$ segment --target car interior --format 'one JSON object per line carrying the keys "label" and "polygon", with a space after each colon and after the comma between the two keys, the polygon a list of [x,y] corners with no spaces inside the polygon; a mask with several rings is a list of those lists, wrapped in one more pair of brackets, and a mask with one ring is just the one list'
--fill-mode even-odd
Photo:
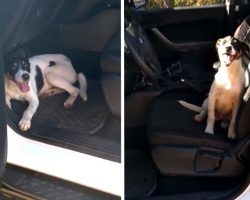
{"label": "car interior", "polygon": [[[5,20],[12,23],[11,28],[4,41],[3,48],[6,59],[14,53],[25,53],[27,57],[43,54],[64,54],[71,60],[73,65],[77,72],[83,72],[88,80],[88,101],[83,102],[79,97],[71,109],[63,109],[63,102],[68,94],[65,93],[52,96],[41,100],[39,107],[32,121],[32,128],[26,133],[20,133],[28,137],[45,141],[59,145],[65,145],[74,150],[90,154],[115,161],[120,162],[120,48],[120,5],[119,1],[93,1],[89,2],[81,1],[75,1],[73,4],[68,1],[41,1],[27,0],[26,2],[18,1],[12,12],[23,17],[9,16],[13,19]],[[15,130],[19,132],[17,125],[23,112],[27,105],[19,101],[12,101],[12,110],[8,110],[8,121]],[[11,7],[13,3],[9,3]]]}
{"label": "car interior", "polygon": [[[249,182],[249,135],[250,129],[248,119],[250,113],[248,95],[248,84],[244,90],[236,120],[236,139],[227,139],[227,129],[222,129],[219,123],[215,125],[215,131],[213,135],[205,133],[206,119],[201,123],[196,123],[193,118],[196,113],[181,106],[176,100],[183,100],[200,106],[207,95],[219,64],[215,44],[218,39],[230,35],[250,45],[250,21],[249,2],[238,1],[229,5],[221,4],[210,6],[175,8],[147,9],[135,7],[133,2],[125,0],[125,134],[125,199],[232,199],[245,189]],[[249,52],[247,52],[241,60],[247,74],[249,70]]]}
{"label": "car interior", "polygon": [[121,162],[121,106],[120,102],[121,90],[121,63],[120,59],[121,55],[120,6],[120,1],[114,0],[103,1],[99,0],[86,1],[76,0],[74,2],[66,0],[18,0],[14,2],[4,0],[0,2],[1,17],[0,21],[1,29],[0,31],[1,51],[3,58],[3,67],[8,58],[14,55],[24,55],[29,58],[35,55],[46,54],[64,54],[70,59],[76,71],[84,73],[88,82],[88,99],[85,103],[79,96],[71,109],[65,109],[62,105],[68,94],[64,93],[59,94],[40,100],[39,107],[32,120],[31,129],[26,132],[21,132],[18,127],[18,123],[27,104],[16,100],[11,101],[12,108],[11,110],[6,106],[6,118],[8,125],[18,133],[25,137],[90,155],[116,162]]}

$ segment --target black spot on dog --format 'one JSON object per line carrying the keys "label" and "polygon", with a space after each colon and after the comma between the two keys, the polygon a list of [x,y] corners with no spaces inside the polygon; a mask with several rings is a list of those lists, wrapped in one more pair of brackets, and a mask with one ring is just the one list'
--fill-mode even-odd
{"label": "black spot on dog", "polygon": [[30,64],[28,59],[27,58],[19,57],[14,57],[7,59],[5,65],[5,73],[7,73],[12,76],[14,76],[17,72],[18,70],[22,70],[27,72],[30,73]]}
{"label": "black spot on dog", "polygon": [[49,67],[56,65],[56,62],[52,61],[49,62]]}
{"label": "black spot on dog", "polygon": [[41,90],[44,84],[43,76],[41,70],[37,64],[36,69],[36,77],[35,78],[38,92]]}

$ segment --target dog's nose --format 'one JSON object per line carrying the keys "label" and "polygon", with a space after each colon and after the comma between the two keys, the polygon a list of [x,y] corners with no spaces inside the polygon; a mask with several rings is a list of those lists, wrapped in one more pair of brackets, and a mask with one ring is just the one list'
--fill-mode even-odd
{"label": "dog's nose", "polygon": [[28,76],[30,75],[26,73],[22,75],[22,79],[25,81],[28,81],[30,76]]}
{"label": "dog's nose", "polygon": [[225,47],[227,51],[231,51],[232,49],[232,47],[230,46],[226,46],[228,47]]}

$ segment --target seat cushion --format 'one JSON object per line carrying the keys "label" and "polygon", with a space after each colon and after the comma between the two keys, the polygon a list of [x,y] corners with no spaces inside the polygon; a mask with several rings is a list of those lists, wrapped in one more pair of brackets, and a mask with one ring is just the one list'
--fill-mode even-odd
{"label": "seat cushion", "polygon": [[187,146],[198,147],[202,146],[207,147],[213,147],[225,149],[230,147],[235,142],[227,138],[227,130],[221,128],[219,123],[215,123],[215,133],[212,135],[204,132],[206,124],[206,119],[201,123],[195,122],[193,118],[196,113],[181,106],[176,100],[183,100],[187,101],[196,105],[201,105],[204,98],[197,94],[189,91],[182,91],[174,91],[163,94],[156,99],[152,107],[148,124],[147,130],[148,134],[148,138],[150,145],[174,145]]}

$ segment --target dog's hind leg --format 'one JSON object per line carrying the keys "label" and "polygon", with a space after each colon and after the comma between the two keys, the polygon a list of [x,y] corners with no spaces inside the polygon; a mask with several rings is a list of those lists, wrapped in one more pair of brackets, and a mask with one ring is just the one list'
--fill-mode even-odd
{"label": "dog's hind leg", "polygon": [[222,128],[225,129],[229,127],[229,121],[226,120],[222,120],[221,125]]}
{"label": "dog's hind leg", "polygon": [[207,116],[208,112],[208,98],[206,98],[203,102],[203,104],[202,104],[200,113],[194,116],[194,120],[197,122],[202,122],[205,117]]}
{"label": "dog's hind leg", "polygon": [[45,98],[53,95],[58,94],[65,92],[65,90],[58,88],[54,88],[56,87],[52,88],[51,88],[44,91],[40,93],[39,94],[40,99],[41,98]]}
{"label": "dog's hind leg", "polygon": [[203,120],[207,115],[208,111],[207,113],[207,110],[202,110],[198,115],[197,113],[194,117],[194,120],[199,123],[203,121]]}
{"label": "dog's hind leg", "polygon": [[80,86],[80,94],[81,98],[85,101],[87,101],[87,80],[83,73],[79,73],[78,75],[78,79]]}
{"label": "dog's hind leg", "polygon": [[239,100],[238,100],[233,107],[231,120],[229,125],[228,132],[228,138],[234,139],[236,138],[235,127],[235,122],[237,113],[239,106]]}
{"label": "dog's hind leg", "polygon": [[189,109],[190,110],[197,112],[199,112],[199,114],[197,114],[194,116],[194,120],[197,122],[201,122],[207,115],[208,109],[208,98],[206,98],[203,102],[201,107],[191,104],[185,101],[180,100],[178,101],[180,105],[182,105],[184,107]]}
{"label": "dog's hind leg", "polygon": [[69,93],[69,97],[65,100],[64,105],[65,108],[69,108],[72,107],[73,104],[79,94],[80,90],[79,89],[75,87],[70,83],[65,80],[60,76],[52,73],[48,73],[46,76],[46,78],[48,82],[52,87],[56,87],[63,90],[67,91]]}

